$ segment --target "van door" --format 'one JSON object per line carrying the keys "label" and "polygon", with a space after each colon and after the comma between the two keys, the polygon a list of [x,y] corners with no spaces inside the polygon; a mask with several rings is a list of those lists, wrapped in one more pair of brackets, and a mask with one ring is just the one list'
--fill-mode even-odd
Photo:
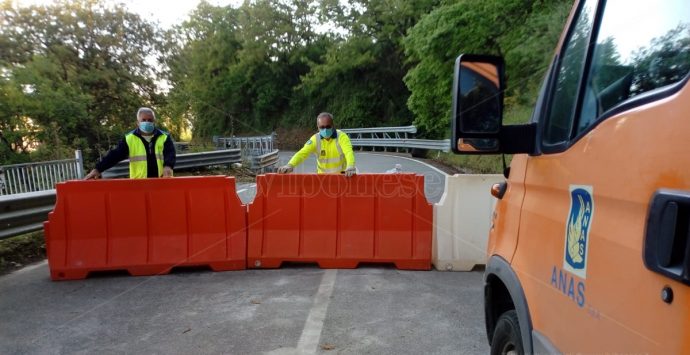
{"label": "van door", "polygon": [[[673,189],[690,196],[690,89],[687,83],[690,69],[690,1],[678,0],[642,4],[625,0],[580,1],[574,20],[555,62],[539,123],[538,144],[542,154],[528,158],[525,182],[526,191],[521,218],[518,247],[512,264],[523,285],[534,330],[564,352],[599,353],[690,353],[690,285],[646,267],[643,258],[647,221],[653,196],[661,189]],[[690,265],[686,251],[690,208],[679,208],[677,215],[675,248],[683,248],[673,256],[679,267]]]}

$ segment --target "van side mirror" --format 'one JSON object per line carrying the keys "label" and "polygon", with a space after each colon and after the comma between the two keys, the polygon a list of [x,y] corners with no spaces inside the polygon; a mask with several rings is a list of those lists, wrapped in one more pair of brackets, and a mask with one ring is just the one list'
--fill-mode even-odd
{"label": "van side mirror", "polygon": [[499,135],[502,121],[503,101],[503,84],[504,66],[502,58],[493,56],[481,56],[464,54],[458,57],[455,62],[453,92],[452,121],[453,125],[452,134],[452,150],[457,153],[474,154],[496,154],[499,150]]}
{"label": "van side mirror", "polygon": [[534,149],[534,136],[536,129],[536,124],[509,126],[503,126],[503,102],[505,87],[503,58],[495,56],[464,54],[458,57],[455,62],[454,73],[451,125],[452,123],[451,145],[452,151],[457,154],[474,154],[531,153]]}

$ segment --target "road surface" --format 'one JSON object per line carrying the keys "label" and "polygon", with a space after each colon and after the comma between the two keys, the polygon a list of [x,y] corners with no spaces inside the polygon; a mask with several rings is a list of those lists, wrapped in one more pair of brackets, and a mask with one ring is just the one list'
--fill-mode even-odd
{"label": "road surface", "polygon": [[[274,270],[253,270],[217,273],[201,270],[187,270],[162,276],[136,277],[117,275],[95,277],[80,281],[51,282],[46,262],[41,262],[0,278],[0,354],[110,354],[119,353],[190,354],[478,354],[487,354],[488,348],[484,333],[481,272],[425,272],[401,271],[385,266],[371,266],[350,270],[323,270],[305,264]],[[427,175],[426,192],[430,200],[437,201],[443,190],[444,175],[424,164],[396,157],[357,153],[358,165],[362,172],[385,172],[400,162],[405,170]],[[244,202],[250,202],[256,187],[251,184],[238,184],[238,191]],[[311,171],[314,162],[306,162],[298,171]],[[290,155],[283,154],[280,161],[286,162]]]}

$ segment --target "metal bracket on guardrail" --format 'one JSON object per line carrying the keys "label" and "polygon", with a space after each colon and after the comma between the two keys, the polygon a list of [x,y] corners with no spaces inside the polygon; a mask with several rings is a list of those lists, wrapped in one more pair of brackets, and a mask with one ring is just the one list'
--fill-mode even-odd
{"label": "metal bracket on guardrail", "polygon": [[257,156],[251,156],[251,168],[254,172],[259,173],[265,173],[271,171],[275,166],[278,162],[279,158],[278,154],[278,150],[271,151],[272,152]]}

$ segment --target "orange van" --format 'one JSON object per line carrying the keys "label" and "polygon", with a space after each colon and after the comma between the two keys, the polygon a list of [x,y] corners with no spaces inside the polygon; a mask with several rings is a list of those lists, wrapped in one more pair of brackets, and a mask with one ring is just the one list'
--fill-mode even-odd
{"label": "orange van", "polygon": [[649,354],[690,354],[690,84],[690,0],[649,2],[622,0],[577,0],[542,86],[531,121],[522,125],[502,125],[504,66],[500,56],[461,55],[456,61],[453,90],[452,139],[455,154],[515,154],[503,182],[491,190],[498,200],[489,237],[485,284],[486,327],[492,354],[550,353]]}

